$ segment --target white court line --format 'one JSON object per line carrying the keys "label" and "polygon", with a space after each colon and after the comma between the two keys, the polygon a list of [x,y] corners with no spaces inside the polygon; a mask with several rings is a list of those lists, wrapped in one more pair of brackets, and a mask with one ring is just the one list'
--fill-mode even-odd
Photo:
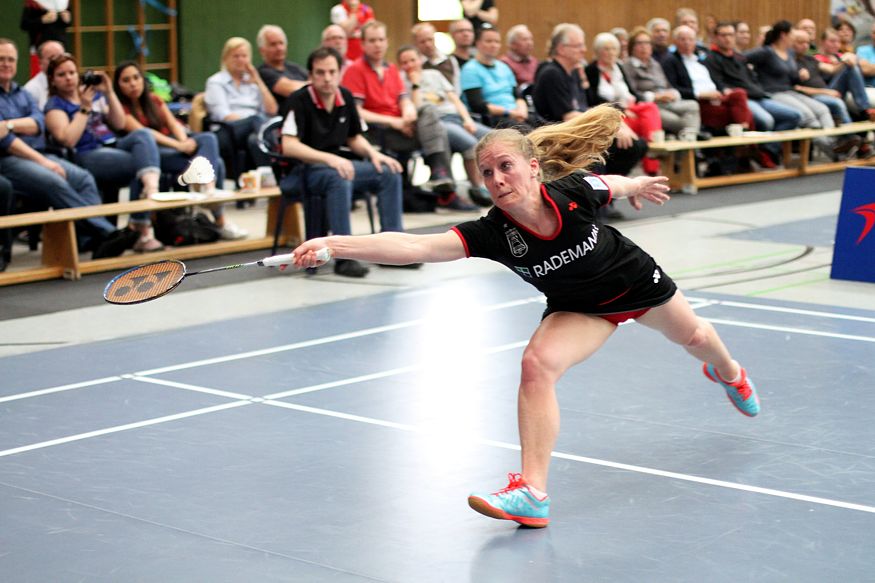
{"label": "white court line", "polygon": [[49,388],[24,393],[16,394],[0,398],[0,403],[49,394],[59,392],[104,384],[121,380],[122,376],[112,376],[103,378],[80,382]]}
{"label": "white court line", "polygon": [[783,332],[840,339],[867,342],[875,342],[875,337],[852,335],[796,328],[753,323],[738,321],[708,318],[704,318],[712,323],[741,327]]}
{"label": "white court line", "polygon": [[[720,305],[755,310],[776,312],[819,317],[826,318],[875,323],[875,318],[871,317],[857,316],[837,313],[775,306],[763,305],[742,302],[715,300],[706,300],[698,298],[694,301],[704,302],[704,305],[695,307],[703,307],[709,305]],[[692,304],[694,300],[691,298],[687,299]]]}
{"label": "white court line", "polygon": [[252,404],[252,401],[235,401],[235,402],[193,410],[185,412],[98,430],[79,434],[0,451],[0,457],[3,457],[34,450],[119,432],[163,423],[233,408]]}
{"label": "white court line", "polygon": [[[133,373],[138,376],[147,376],[202,366],[288,351],[361,337],[415,326],[428,321],[427,319],[416,319],[399,323],[371,328],[274,347],[223,356],[141,371]],[[534,296],[522,299],[506,302],[485,307],[482,311],[486,312],[510,308],[542,301],[542,296]]]}
{"label": "white court line", "polygon": [[224,397],[239,400],[252,400],[257,398],[252,395],[248,395],[237,393],[195,385],[162,379],[157,379],[146,377],[142,377],[134,375],[128,377],[124,377],[139,382],[148,383],[175,388],[204,393],[216,396]]}
{"label": "white court line", "polygon": [[[875,507],[859,504],[750,485],[725,481],[658,469],[604,460],[560,452],[552,452],[551,456],[555,458],[677,480],[772,496],[804,502],[870,513],[875,513]],[[411,425],[394,422],[279,401],[268,401],[263,404],[309,413],[418,433],[433,434],[440,436],[440,432]],[[518,444],[472,437],[471,441],[476,444],[516,451],[521,451]]]}
{"label": "white court line", "polygon": [[[349,385],[381,378],[385,378],[399,375],[418,370],[430,365],[422,363],[378,372],[309,386],[266,395],[262,398],[267,399],[278,399],[308,393],[314,392],[326,389]],[[489,348],[479,352],[481,354],[492,354],[522,347],[528,344],[528,340],[521,341]]]}

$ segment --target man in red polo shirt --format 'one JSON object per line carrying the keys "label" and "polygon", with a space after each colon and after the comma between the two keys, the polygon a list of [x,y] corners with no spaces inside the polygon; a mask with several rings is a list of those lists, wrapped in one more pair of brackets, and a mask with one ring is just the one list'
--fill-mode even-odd
{"label": "man in red polo shirt", "polygon": [[342,85],[352,93],[359,108],[360,117],[372,128],[368,131],[368,138],[386,151],[402,155],[421,149],[425,162],[431,170],[429,185],[438,195],[438,205],[456,210],[474,210],[478,208],[459,199],[455,193],[456,187],[451,173],[449,143],[446,131],[433,107],[422,107],[418,112],[407,91],[396,66],[385,60],[388,47],[385,24],[375,20],[365,24],[362,29],[363,56],[348,67],[343,76]]}

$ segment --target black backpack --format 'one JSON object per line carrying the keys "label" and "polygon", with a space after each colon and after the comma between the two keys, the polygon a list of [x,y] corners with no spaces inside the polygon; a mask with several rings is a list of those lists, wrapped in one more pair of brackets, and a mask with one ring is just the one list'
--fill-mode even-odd
{"label": "black backpack", "polygon": [[182,246],[215,242],[220,238],[221,229],[202,212],[195,214],[189,209],[182,208],[161,211],[156,214],[154,225],[155,237],[165,245]]}

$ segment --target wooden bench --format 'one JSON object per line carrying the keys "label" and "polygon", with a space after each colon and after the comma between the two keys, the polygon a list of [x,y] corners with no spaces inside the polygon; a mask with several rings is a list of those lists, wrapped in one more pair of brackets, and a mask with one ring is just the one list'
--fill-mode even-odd
{"label": "wooden bench", "polygon": [[[0,286],[58,278],[77,280],[84,274],[121,269],[160,259],[186,259],[226,254],[259,249],[271,248],[279,209],[280,195],[279,187],[272,187],[253,192],[240,192],[198,200],[193,199],[168,201],[142,200],[18,214],[0,217],[0,229],[42,225],[42,252],[40,266],[16,269],[15,258],[5,272],[0,273]],[[98,216],[114,216],[140,212],[148,212],[216,203],[230,203],[256,199],[268,199],[266,228],[263,236],[250,236],[244,239],[178,247],[166,247],[163,251],[145,254],[128,252],[118,257],[84,261],[78,254],[74,222],[78,220]],[[292,245],[304,240],[304,231],[302,204],[289,204],[280,239],[281,244]]]}
{"label": "wooden bench", "polygon": [[[776,180],[814,174],[839,171],[848,166],[875,165],[875,157],[864,160],[850,160],[838,162],[810,163],[812,139],[824,136],[835,136],[875,131],[875,122],[856,122],[829,129],[800,129],[781,132],[751,132],[739,137],[720,136],[704,141],[668,141],[656,144],[649,144],[650,154],[663,155],[663,172],[669,179],[672,190],[693,194],[704,188],[754,182]],[[740,147],[777,142],[782,143],[784,168],[710,177],[697,177],[696,172],[695,151],[716,148]],[[792,155],[793,144],[799,142],[798,158]]]}

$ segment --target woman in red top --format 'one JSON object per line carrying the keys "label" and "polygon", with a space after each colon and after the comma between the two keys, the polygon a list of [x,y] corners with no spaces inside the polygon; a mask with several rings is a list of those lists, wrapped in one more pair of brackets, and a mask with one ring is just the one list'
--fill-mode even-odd
{"label": "woman in red top", "polygon": [[363,53],[361,43],[361,28],[367,22],[375,19],[374,10],[359,0],[344,0],[332,7],[330,14],[331,23],[339,25],[346,31],[348,39],[348,45],[345,57],[350,60],[358,59]]}
{"label": "woman in red top", "polygon": [[[151,91],[140,66],[135,61],[125,61],[116,68],[114,76],[114,87],[125,112],[125,131],[130,132],[143,128],[150,129],[159,149],[162,171],[177,176],[183,173],[194,156],[203,156],[211,163],[216,173],[216,181],[204,186],[204,190],[208,193],[222,187],[225,176],[225,167],[219,152],[218,140],[213,132],[203,132],[189,135],[182,123],[178,121],[163,101]],[[244,231],[225,218],[221,205],[217,205],[211,209],[217,224],[222,230],[222,238],[235,239],[245,235]]]}

